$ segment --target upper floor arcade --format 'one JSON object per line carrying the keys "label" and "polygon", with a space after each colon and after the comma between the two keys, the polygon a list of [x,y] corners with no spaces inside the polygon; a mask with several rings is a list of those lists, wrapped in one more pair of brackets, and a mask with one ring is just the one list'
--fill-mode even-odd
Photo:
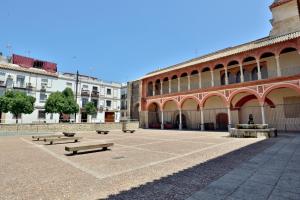
{"label": "upper floor arcade", "polygon": [[192,93],[216,89],[220,88],[225,89],[230,87],[241,86],[249,84],[255,84],[263,80],[274,79],[288,77],[300,74],[300,41],[299,37],[288,40],[257,48],[244,51],[216,59],[189,65],[183,68],[175,68],[166,72],[156,73],[153,76],[149,75],[143,79],[143,98],[154,98],[168,96],[174,96],[187,93]]}

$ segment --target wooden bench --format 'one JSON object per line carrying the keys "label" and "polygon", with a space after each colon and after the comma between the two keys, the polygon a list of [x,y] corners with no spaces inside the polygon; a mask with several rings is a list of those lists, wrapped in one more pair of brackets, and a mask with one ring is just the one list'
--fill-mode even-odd
{"label": "wooden bench", "polygon": [[103,143],[99,144],[84,144],[76,146],[65,146],[65,151],[70,151],[74,153],[72,154],[77,154],[78,151],[85,150],[92,150],[101,149],[105,151],[106,149],[107,151],[109,146],[110,147],[114,145],[113,143]]}
{"label": "wooden bench", "polygon": [[32,136],[32,139],[35,140],[39,141],[40,139],[43,140],[47,138],[59,138],[64,136],[62,135],[41,135],[39,136]]}
{"label": "wooden bench", "polygon": [[132,130],[128,129],[129,130],[121,130],[125,133],[130,132],[130,133],[134,133],[135,131],[136,130]]}
{"label": "wooden bench", "polygon": [[101,133],[105,134],[108,134],[110,132],[106,130],[98,130],[96,132],[99,134],[103,134]]}
{"label": "wooden bench", "polygon": [[83,138],[81,137],[61,137],[59,138],[46,138],[45,137],[44,142],[50,142],[50,146],[51,145],[55,142],[66,141],[70,141],[74,140],[72,141],[77,142]]}

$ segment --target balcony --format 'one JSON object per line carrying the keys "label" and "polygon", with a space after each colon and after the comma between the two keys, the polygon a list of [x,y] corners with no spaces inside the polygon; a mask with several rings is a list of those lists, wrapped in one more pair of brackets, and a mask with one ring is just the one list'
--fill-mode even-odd
{"label": "balcony", "polygon": [[14,89],[18,89],[25,90],[26,88],[26,86],[24,82],[18,82],[16,83],[15,83],[13,87]]}
{"label": "balcony", "polygon": [[99,96],[99,92],[94,90],[94,91],[91,92],[91,97],[93,97],[98,98]]}
{"label": "balcony", "polygon": [[0,87],[2,88],[6,88],[5,82],[4,81],[0,81]]}
{"label": "balcony", "polygon": [[84,96],[89,97],[90,96],[90,92],[91,91],[87,90],[82,89],[81,92],[81,96]]}
{"label": "balcony", "polygon": [[26,86],[27,90],[33,90],[34,88],[34,87],[32,83],[27,83]]}
{"label": "balcony", "polygon": [[42,85],[40,91],[42,92],[46,92],[46,86],[44,85]]}

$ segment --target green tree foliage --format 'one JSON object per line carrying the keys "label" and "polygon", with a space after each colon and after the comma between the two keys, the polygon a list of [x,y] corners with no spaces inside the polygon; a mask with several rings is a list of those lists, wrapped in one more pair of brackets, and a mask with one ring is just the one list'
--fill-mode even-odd
{"label": "green tree foliage", "polygon": [[35,98],[31,96],[27,96],[25,93],[17,91],[7,91],[4,97],[1,97],[2,100],[0,100],[3,103],[0,103],[1,111],[3,108],[3,112],[9,112],[15,115],[16,117],[16,123],[18,123],[18,116],[21,114],[31,114],[34,110],[34,104],[36,99]]}
{"label": "green tree foliage", "polygon": [[55,92],[51,94],[50,95],[46,101],[45,106],[45,112],[48,113],[61,113],[62,110],[64,106],[64,97],[61,92]]}
{"label": "green tree foliage", "polygon": [[97,109],[94,104],[95,103],[89,102],[84,106],[84,108],[85,110],[88,115],[93,115],[97,113]]}
{"label": "green tree foliage", "polygon": [[79,111],[79,107],[75,100],[74,99],[74,95],[71,89],[70,88],[66,88],[63,92],[56,92],[51,94],[47,100],[45,104],[45,110],[47,113],[72,114],[76,113]]}
{"label": "green tree foliage", "polygon": [[65,91],[64,89],[62,93],[64,96],[65,97],[69,98],[74,99],[74,95],[72,89],[70,88],[65,88]]}
{"label": "green tree foliage", "polygon": [[1,96],[0,99],[0,112],[6,113],[9,112],[8,107],[8,98],[5,96]]}

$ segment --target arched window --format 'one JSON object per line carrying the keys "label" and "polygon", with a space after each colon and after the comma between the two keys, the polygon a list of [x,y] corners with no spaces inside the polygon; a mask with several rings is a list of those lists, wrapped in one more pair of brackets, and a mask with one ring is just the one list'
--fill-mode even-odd
{"label": "arched window", "polygon": [[221,77],[221,85],[226,85],[225,72]]}
{"label": "arched window", "polygon": [[149,82],[148,85],[148,90],[147,95],[149,96],[153,96],[153,82]]}
{"label": "arched window", "polygon": [[253,81],[258,80],[258,70],[256,66],[252,71],[251,74],[252,79],[251,80]]}
{"label": "arched window", "polygon": [[236,78],[234,74],[230,72],[228,72],[228,80],[229,84],[234,84],[236,80]]}
{"label": "arched window", "polygon": [[251,81],[251,75],[249,71],[245,70],[244,71],[244,82]]}
{"label": "arched window", "polygon": [[261,69],[261,78],[263,79],[267,79],[268,77],[268,72],[267,67],[262,66]]}
{"label": "arched window", "polygon": [[241,81],[241,72],[239,70],[236,75],[236,83],[240,83]]}

